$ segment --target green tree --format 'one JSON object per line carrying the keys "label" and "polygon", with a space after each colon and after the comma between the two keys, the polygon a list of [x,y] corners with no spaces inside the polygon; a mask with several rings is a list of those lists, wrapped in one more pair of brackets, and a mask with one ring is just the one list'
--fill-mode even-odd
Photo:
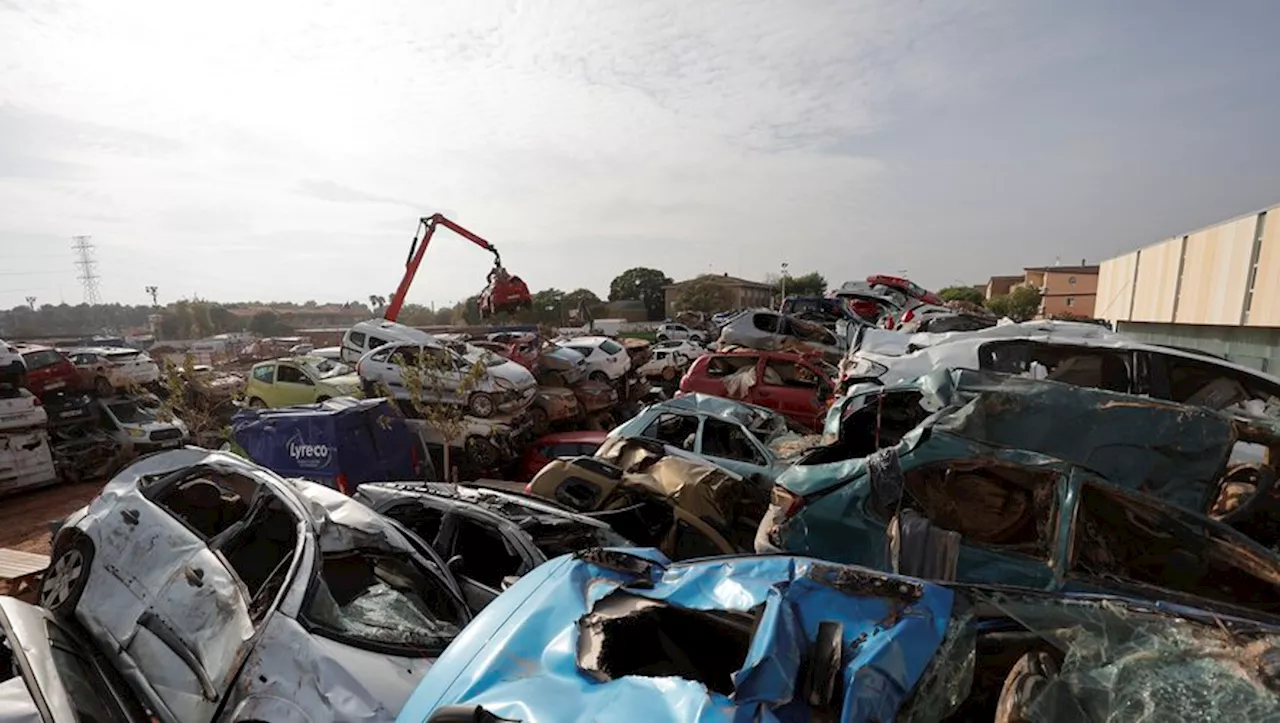
{"label": "green tree", "polygon": [[727,309],[732,302],[732,296],[729,289],[714,275],[702,275],[684,284],[680,291],[678,301],[678,307],[680,311],[692,311],[708,313],[714,313]]}
{"label": "green tree", "polygon": [[1031,285],[1022,285],[1014,288],[1009,294],[994,297],[986,301],[986,307],[993,313],[999,316],[1006,316],[1013,320],[1018,322],[1030,320],[1036,316],[1040,309],[1042,294],[1040,290]]}
{"label": "green tree", "polygon": [[980,305],[984,303],[984,293],[971,286],[951,286],[941,289],[937,294],[946,301],[964,301]]}
{"label": "green tree", "polygon": [[665,302],[664,287],[673,284],[672,279],[659,270],[643,267],[635,267],[624,272],[611,281],[609,296],[609,301],[630,300],[638,300],[644,303],[650,321],[664,318]]}
{"label": "green tree", "polygon": [[[825,295],[827,287],[827,281],[823,275],[816,271],[797,276],[788,276],[785,281],[785,295],[800,297],[820,297]],[[782,296],[784,290],[781,277],[770,280],[774,287],[773,294],[777,296]]]}
{"label": "green tree", "polygon": [[539,323],[545,323],[555,326],[563,326],[569,308],[565,300],[566,293],[554,287],[536,292],[532,296],[531,309]]}
{"label": "green tree", "polygon": [[398,318],[399,323],[412,326],[416,326],[429,325],[434,323],[436,316],[434,312],[429,308],[418,304],[406,304],[402,309]]}
{"label": "green tree", "polygon": [[269,311],[262,311],[255,314],[251,319],[248,325],[249,331],[260,336],[280,336],[292,333],[292,328],[282,322],[276,313]]}

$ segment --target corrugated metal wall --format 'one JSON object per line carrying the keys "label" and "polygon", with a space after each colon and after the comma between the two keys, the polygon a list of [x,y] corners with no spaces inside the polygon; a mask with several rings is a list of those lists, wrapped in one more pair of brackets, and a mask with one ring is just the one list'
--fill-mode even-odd
{"label": "corrugated metal wall", "polygon": [[1188,324],[1240,325],[1251,260],[1256,215],[1203,230],[1186,237],[1182,280],[1178,295],[1176,322]]}
{"label": "corrugated metal wall", "polygon": [[1202,350],[1225,357],[1229,360],[1280,377],[1280,328],[1267,329],[1236,326],[1206,326],[1198,325],[1142,323],[1120,321],[1116,330],[1146,342]]}
{"label": "corrugated metal wall", "polygon": [[1280,327],[1280,206],[1276,209],[1268,212],[1263,227],[1263,232],[1258,255],[1258,270],[1253,288],[1253,295],[1247,325],[1252,326],[1267,326]]}
{"label": "corrugated metal wall", "polygon": [[1140,250],[1134,302],[1127,320],[1150,322],[1165,322],[1172,321],[1177,288],[1177,282],[1182,249],[1182,239],[1178,237]]}
{"label": "corrugated metal wall", "polygon": [[1100,265],[1094,315],[1098,318],[1112,320],[1128,318],[1134,291],[1134,272],[1138,262],[1139,251],[1131,253],[1105,261]]}

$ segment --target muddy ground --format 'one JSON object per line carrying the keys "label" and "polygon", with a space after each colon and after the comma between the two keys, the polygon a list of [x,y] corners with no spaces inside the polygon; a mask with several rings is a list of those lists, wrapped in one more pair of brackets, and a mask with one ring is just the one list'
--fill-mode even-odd
{"label": "muddy ground", "polygon": [[62,484],[38,490],[6,496],[0,500],[0,547],[42,554],[49,554],[50,532],[48,522],[63,518],[88,503],[102,488],[102,482],[75,484]]}

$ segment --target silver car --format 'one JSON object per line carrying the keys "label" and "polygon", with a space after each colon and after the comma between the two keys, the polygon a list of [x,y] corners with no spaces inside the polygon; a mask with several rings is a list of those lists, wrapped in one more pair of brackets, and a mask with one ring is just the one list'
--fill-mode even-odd
{"label": "silver car", "polygon": [[[533,375],[522,366],[475,346],[463,345],[461,352],[441,343],[392,342],[363,355],[356,367],[367,396],[378,395],[384,386],[395,399],[409,399],[411,392],[404,376],[404,367],[424,369],[420,393],[424,401],[465,406],[468,414],[486,419],[500,413],[510,414],[519,412],[531,405],[536,395],[537,385]],[[468,389],[464,381],[476,364],[483,366],[484,372]],[[431,357],[430,363],[424,363],[424,357]]]}
{"label": "silver car", "polygon": [[40,603],[60,618],[75,617],[154,713],[165,721],[307,722],[392,720],[429,667],[471,618],[457,583],[433,551],[398,525],[334,490],[301,480],[286,480],[235,455],[188,447],[144,457],[118,474],[88,506],[71,516],[55,535],[52,563],[40,590]]}

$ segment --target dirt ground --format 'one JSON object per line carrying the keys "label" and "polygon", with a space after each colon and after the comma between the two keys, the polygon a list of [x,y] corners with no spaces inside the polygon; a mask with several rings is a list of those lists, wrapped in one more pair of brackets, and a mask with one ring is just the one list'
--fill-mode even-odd
{"label": "dirt ground", "polygon": [[102,482],[76,484],[62,484],[42,489],[12,495],[0,499],[0,547],[42,554],[49,554],[50,532],[48,522],[63,518],[88,503],[102,488]]}

